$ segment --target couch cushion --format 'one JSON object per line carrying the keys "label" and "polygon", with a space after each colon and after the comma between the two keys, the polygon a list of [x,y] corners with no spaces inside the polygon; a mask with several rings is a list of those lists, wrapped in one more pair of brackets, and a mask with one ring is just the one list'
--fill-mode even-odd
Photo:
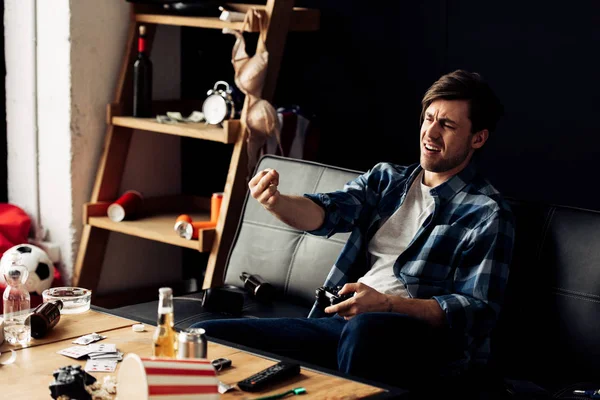
{"label": "couch cushion", "polygon": [[[336,234],[329,238],[317,237],[292,228],[275,218],[247,193],[246,199],[239,227],[227,263],[225,278],[225,284],[241,287],[240,272],[247,272],[259,275],[277,288],[287,301],[310,308],[315,298],[315,289],[323,285],[326,277],[348,238],[350,233]],[[268,155],[261,158],[257,167],[257,172],[266,168],[276,169],[280,175],[279,189],[281,193],[301,195],[305,193],[326,192],[342,189],[345,183],[357,177],[361,172],[316,163],[307,161]]]}
{"label": "couch cushion", "polygon": [[600,212],[560,206],[544,205],[521,202],[512,202],[516,217],[516,236],[515,251],[509,279],[507,299],[498,328],[495,332],[493,354],[504,375],[515,376],[559,386],[568,381],[583,381],[600,375],[600,360],[595,355],[600,346],[600,318],[600,252]]}

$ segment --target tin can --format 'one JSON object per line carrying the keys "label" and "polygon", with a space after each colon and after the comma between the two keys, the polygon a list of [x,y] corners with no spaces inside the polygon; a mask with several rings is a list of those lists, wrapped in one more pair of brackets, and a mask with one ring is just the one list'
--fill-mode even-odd
{"label": "tin can", "polygon": [[217,192],[212,194],[211,201],[211,222],[217,223],[219,218],[220,212],[221,207],[224,193],[222,192]]}
{"label": "tin can", "polygon": [[192,218],[186,214],[181,214],[176,220],[174,227],[175,232],[181,237],[189,240],[193,238],[193,233]]}
{"label": "tin can", "polygon": [[188,240],[194,240],[199,238],[199,234],[200,230],[208,229],[212,229],[216,227],[216,222],[208,221],[201,221],[193,222],[190,216],[185,214],[183,214],[178,217],[174,226],[175,232],[181,237]]}
{"label": "tin can", "polygon": [[185,331],[181,331],[178,336],[178,348],[177,359],[198,358],[207,358],[207,342],[204,329],[200,328],[192,328]]}

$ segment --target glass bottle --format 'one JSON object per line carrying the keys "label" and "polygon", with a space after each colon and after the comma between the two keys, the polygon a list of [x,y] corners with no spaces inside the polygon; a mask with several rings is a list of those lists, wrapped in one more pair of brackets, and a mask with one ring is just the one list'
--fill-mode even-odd
{"label": "glass bottle", "polygon": [[133,117],[144,118],[152,117],[152,92],[153,70],[153,66],[147,51],[146,25],[139,26],[138,49],[138,54],[133,66]]}
{"label": "glass bottle", "polygon": [[60,319],[61,314],[61,310],[63,307],[63,302],[59,299],[54,301],[49,301],[41,304],[35,308],[31,314],[27,317],[31,330],[31,336],[36,339],[44,337],[50,329],[51,329],[57,324]]}
{"label": "glass bottle", "polygon": [[31,330],[28,319],[26,318],[30,311],[30,295],[25,285],[29,272],[25,265],[22,262],[21,254],[13,251],[10,255],[10,264],[4,268],[3,272],[7,286],[3,294],[3,308],[5,324],[4,329],[5,340],[9,343],[15,345],[19,344],[24,345],[30,341],[31,335]]}
{"label": "glass bottle", "polygon": [[172,289],[167,287],[159,288],[158,317],[157,326],[153,335],[153,351],[152,355],[156,357],[164,357],[175,358],[177,351],[177,334],[174,328],[174,322],[173,299]]}

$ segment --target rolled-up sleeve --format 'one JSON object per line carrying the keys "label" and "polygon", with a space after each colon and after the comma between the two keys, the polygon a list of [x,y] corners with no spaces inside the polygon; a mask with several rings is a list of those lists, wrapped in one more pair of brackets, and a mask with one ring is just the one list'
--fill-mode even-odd
{"label": "rolled-up sleeve", "polygon": [[382,169],[383,163],[379,163],[370,170],[345,184],[342,190],[326,193],[304,194],[304,197],[308,198],[322,207],[325,211],[325,215],[323,223],[319,228],[306,232],[315,235],[329,237],[338,232],[348,232],[352,230],[359,219],[371,213],[379,198],[378,190],[380,181],[382,177]]}

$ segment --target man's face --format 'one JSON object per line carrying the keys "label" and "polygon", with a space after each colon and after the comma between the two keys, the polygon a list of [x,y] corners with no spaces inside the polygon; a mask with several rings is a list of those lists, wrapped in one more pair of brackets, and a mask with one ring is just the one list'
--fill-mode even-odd
{"label": "man's face", "polygon": [[445,175],[457,173],[467,165],[475,149],[481,147],[487,138],[487,130],[482,142],[481,133],[471,134],[471,122],[469,118],[469,103],[465,100],[439,100],[433,101],[426,110],[421,129],[420,163],[424,170]]}

